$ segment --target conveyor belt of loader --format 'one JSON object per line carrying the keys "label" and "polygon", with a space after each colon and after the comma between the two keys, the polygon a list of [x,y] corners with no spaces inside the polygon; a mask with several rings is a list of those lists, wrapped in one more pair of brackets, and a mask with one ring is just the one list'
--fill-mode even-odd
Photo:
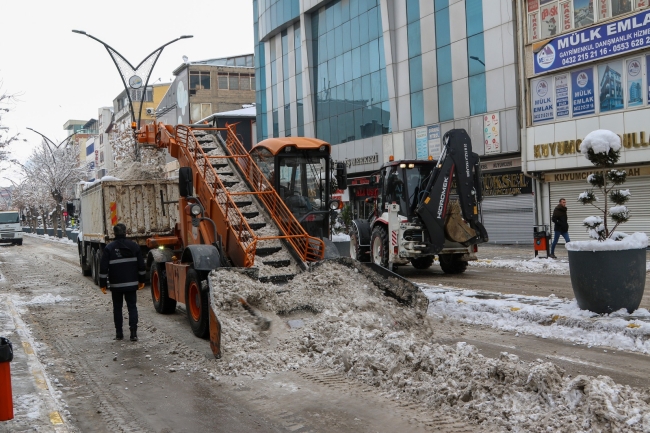
{"label": "conveyor belt of loader", "polygon": [[206,210],[206,214],[217,224],[217,232],[221,236],[225,253],[234,266],[259,268],[259,279],[263,281],[285,281],[307,267],[307,263],[322,260],[325,248],[323,241],[308,234],[289,210],[238,139],[233,126],[222,128],[204,128],[179,125],[176,130],[179,148],[178,157],[181,166],[188,166],[192,168],[195,192]]}

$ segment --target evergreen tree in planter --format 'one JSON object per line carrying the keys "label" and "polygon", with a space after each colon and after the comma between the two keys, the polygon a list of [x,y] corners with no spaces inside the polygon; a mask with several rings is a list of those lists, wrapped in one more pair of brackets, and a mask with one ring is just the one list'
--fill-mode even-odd
{"label": "evergreen tree in planter", "polygon": [[[569,252],[569,261],[572,285],[579,307],[598,313],[610,313],[625,307],[630,312],[638,308],[642,298],[645,284],[646,250],[648,239],[646,233],[635,233],[631,235],[616,231],[619,225],[629,220],[630,213],[626,206],[630,196],[629,190],[619,189],[625,183],[627,172],[613,168],[620,158],[621,141],[619,136],[609,130],[597,130],[588,134],[580,146],[580,151],[599,170],[588,176],[587,181],[593,188],[580,194],[577,200],[584,205],[592,205],[601,212],[602,216],[591,216],[582,221],[593,241],[568,242],[566,247]],[[595,195],[596,187],[602,197],[602,201]]]}

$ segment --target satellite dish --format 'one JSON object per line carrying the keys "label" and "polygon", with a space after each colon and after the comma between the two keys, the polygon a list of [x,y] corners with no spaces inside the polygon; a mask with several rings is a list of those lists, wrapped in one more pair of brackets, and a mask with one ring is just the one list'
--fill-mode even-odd
{"label": "satellite dish", "polygon": [[185,55],[182,56],[183,61],[185,64],[189,64],[189,60],[187,56]]}

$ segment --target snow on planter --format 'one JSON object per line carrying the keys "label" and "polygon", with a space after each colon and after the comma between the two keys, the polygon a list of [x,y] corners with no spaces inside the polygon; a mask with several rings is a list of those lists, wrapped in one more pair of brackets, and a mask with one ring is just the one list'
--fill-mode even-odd
{"label": "snow on planter", "polygon": [[565,248],[570,251],[614,251],[638,249],[645,249],[648,245],[648,237],[645,233],[639,232],[634,233],[631,235],[627,235],[621,232],[613,232],[619,240],[612,239],[614,237],[601,241],[596,240],[584,241],[576,241],[570,242],[565,245]]}

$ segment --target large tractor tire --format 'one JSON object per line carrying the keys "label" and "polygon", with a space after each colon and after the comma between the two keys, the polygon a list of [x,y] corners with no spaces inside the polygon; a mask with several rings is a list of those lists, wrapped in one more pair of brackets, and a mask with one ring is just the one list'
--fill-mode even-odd
{"label": "large tractor tire", "polygon": [[350,254],[351,258],[360,262],[370,262],[370,256],[368,248],[360,246],[360,237],[357,226],[353,224],[350,236]]}
{"label": "large tractor tire", "polygon": [[84,264],[83,260],[83,256],[82,249],[81,245],[78,245],[79,257],[79,263],[82,271],[82,275],[85,276],[90,276],[91,274],[91,267],[87,265]]}
{"label": "large tractor tire", "polygon": [[210,306],[207,291],[203,291],[201,287],[202,280],[196,270],[189,269],[186,279],[185,295],[187,317],[194,335],[200,338],[207,338],[209,335],[209,310]]}
{"label": "large tractor tire", "polygon": [[371,239],[371,258],[372,262],[385,268],[388,268],[389,251],[388,250],[388,235],[387,230],[383,225],[378,225],[373,229]]}
{"label": "large tractor tire", "polygon": [[175,313],[177,301],[169,297],[165,264],[163,263],[159,263],[153,262],[150,271],[151,288],[152,300],[156,311],[161,314],[170,314]]}
{"label": "large tractor tire", "polygon": [[412,258],[410,259],[412,266],[417,269],[422,270],[429,269],[432,265],[434,261],[434,256],[422,256],[424,257],[420,257]]}
{"label": "large tractor tire", "polygon": [[460,274],[466,271],[468,263],[460,260],[461,255],[457,254],[440,254],[439,257],[440,265],[443,271],[447,274]]}

